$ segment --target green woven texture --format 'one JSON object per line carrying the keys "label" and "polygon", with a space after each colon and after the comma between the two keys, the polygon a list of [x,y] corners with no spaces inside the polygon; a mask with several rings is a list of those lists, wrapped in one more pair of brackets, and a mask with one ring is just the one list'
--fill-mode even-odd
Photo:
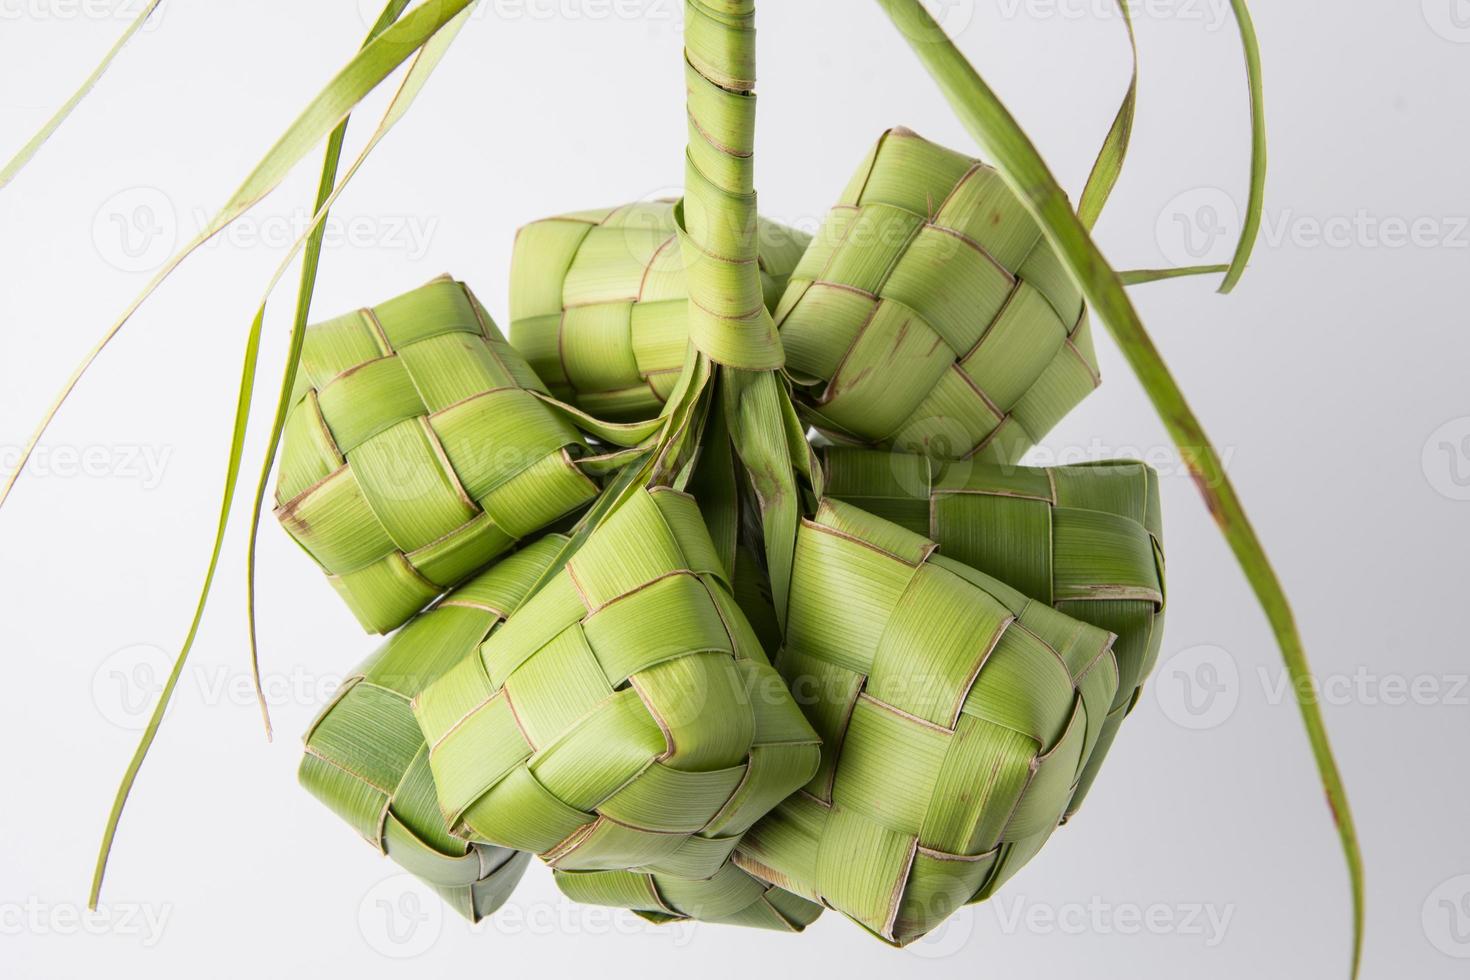
{"label": "green woven texture", "polygon": [[415,699],[415,714],[430,745],[430,762],[444,812],[456,835],[538,853],[554,867],[566,870],[633,870],[698,880],[715,876],[748,826],[809,779],[819,763],[817,737],[787,693],[730,593],[715,548],[693,498],[672,490],[635,491],[556,574],[474,654],[453,667]]}
{"label": "green woven texture", "polygon": [[799,403],[818,427],[840,441],[904,449],[935,457],[1014,462],[1099,383],[1096,359],[1082,297],[1034,221],[992,168],[898,128],[885,134],[854,176],[800,262],[775,313],[791,376],[799,383]]}
{"label": "green woven texture", "polygon": [[554,876],[563,893],[575,901],[632,909],[643,918],[656,923],[690,920],[798,933],[818,917],[823,907],[761,880],[727,862],[712,878],[696,880],[627,871],[557,871]]}
{"label": "green woven texture", "polygon": [[[511,272],[511,340],[555,395],[601,418],[615,420],[644,419],[659,413],[682,369],[688,344],[688,292],[684,262],[676,232],[673,201],[652,201],[540,220],[518,230]],[[766,306],[773,309],[811,237],[761,218],[756,227],[758,266]]]}
{"label": "green woven texture", "polygon": [[275,513],[290,534],[318,562],[366,630],[385,633],[524,538],[591,500],[599,488],[575,463],[588,452],[580,433],[532,392],[545,390],[528,365],[500,336],[487,314],[463,284],[443,278],[377,306],[308,327],[294,401],[283,436]]}
{"label": "green woven texture", "polygon": [[945,555],[997,578],[1025,594],[1118,636],[1113,648],[1119,673],[1118,689],[1098,746],[1087,762],[1068,813],[1074,812],[1090,787],[1125,715],[1132,709],[1156,661],[1163,634],[1165,586],[1158,479],[1154,469],[1138,462],[1123,460],[1047,469],[960,462],[947,464],[916,456],[859,449],[831,448],[826,451],[827,493],[933,539]]}
{"label": "green woven texture", "polygon": [[482,573],[409,622],[358,668],[311,726],[299,775],[302,784],[381,852],[435,888],[448,903],[473,922],[490,914],[508,898],[526,868],[529,856],[504,848],[466,842],[449,834],[438,804],[424,741],[409,705],[414,696],[479,644],[550,566],[565,538],[549,536]]}
{"label": "green woven texture", "polygon": [[1110,633],[1079,622],[985,574],[937,554],[935,542],[845,503],[828,499],[799,531],[787,634],[776,666],[823,742],[821,765],[812,780],[747,833],[735,858],[739,866],[766,881],[841,911],[886,941],[901,945],[925,935],[966,902],[988,896],[1040,848],[1060,821],[1087,760],[1099,742],[1118,681]]}

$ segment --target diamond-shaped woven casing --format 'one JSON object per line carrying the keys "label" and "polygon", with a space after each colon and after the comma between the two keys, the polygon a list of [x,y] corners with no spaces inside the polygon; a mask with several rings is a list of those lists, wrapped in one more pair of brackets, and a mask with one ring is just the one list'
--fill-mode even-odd
{"label": "diamond-shaped woven casing", "polygon": [[385,303],[308,327],[299,376],[282,444],[276,513],[288,532],[321,565],[365,629],[385,633],[525,537],[591,500],[598,488],[575,461],[588,451],[579,432],[532,393],[545,390],[524,360],[499,335],[489,317],[464,285],[444,277]]}
{"label": "diamond-shaped woven casing", "polygon": [[636,870],[693,879],[716,875],[746,828],[811,776],[819,759],[817,737],[787,693],[730,593],[712,541],[693,498],[671,490],[639,491],[618,507],[559,572],[480,648],[419,695],[414,710],[430,745],[430,761],[445,814],[455,832],[469,839],[537,852],[552,866],[567,870]]}
{"label": "diamond-shaped woven casing", "polygon": [[695,880],[626,871],[555,871],[556,882],[567,897],[583,903],[628,908],[649,921],[659,923],[687,920],[799,933],[820,915],[823,907],[754,877],[732,864],[725,864],[711,879]]}
{"label": "diamond-shaped woven casing", "polygon": [[926,934],[964,903],[987,895],[1036,852],[1058,823],[1087,758],[1097,744],[1118,682],[1109,633],[1072,619],[976,570],[938,555],[933,541],[830,498],[799,531],[786,640],[776,665],[823,742],[821,767],[810,782],[747,833],[735,860],[761,879],[840,910],[888,942],[904,944]]}
{"label": "diamond-shaped woven casing", "polygon": [[1156,471],[1140,462],[1121,460],[1046,469],[961,462],[943,463],[916,456],[859,449],[833,448],[826,450],[827,493],[933,539],[945,555],[995,577],[1031,597],[1047,603],[1077,619],[1114,633],[1120,683],[1097,747],[1088,760],[1068,813],[1075,811],[1091,785],[1124,717],[1133,707],[1157,659],[1163,633],[1165,588],[1159,491]]}
{"label": "diamond-shaped woven casing", "polygon": [[900,129],[885,133],[848,186],[799,263],[775,313],[791,374],[801,385],[800,402],[818,426],[842,441],[901,448],[931,456],[1014,462],[1098,384],[1097,364],[1081,296],[1036,224],[994,169]]}
{"label": "diamond-shaped woven casing", "polygon": [[490,914],[509,897],[527,865],[529,855],[490,845],[468,843],[447,833],[429,768],[426,745],[409,706],[412,697],[474,649],[549,567],[565,538],[547,536],[482,573],[403,626],[349,678],[309,729],[299,775],[303,785],[384,854],[434,887],[450,905],[474,922]]}
{"label": "diamond-shaped woven casing", "polygon": [[[510,338],[555,394],[600,418],[626,420],[649,418],[659,413],[683,367],[688,344],[686,276],[673,215],[673,201],[648,201],[537,221],[519,230],[513,252]],[[804,234],[761,218],[757,226],[758,265],[767,308],[773,308],[810,238]]]}

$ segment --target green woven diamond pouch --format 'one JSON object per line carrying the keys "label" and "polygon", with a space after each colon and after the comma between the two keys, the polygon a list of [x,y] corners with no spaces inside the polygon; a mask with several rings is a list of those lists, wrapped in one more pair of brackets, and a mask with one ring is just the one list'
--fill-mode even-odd
{"label": "green woven diamond pouch", "polygon": [[566,870],[635,870],[698,879],[715,876],[748,826],[809,779],[819,763],[818,739],[766,659],[755,635],[728,590],[713,543],[693,498],[673,490],[636,491],[611,514],[567,563],[473,655],[461,661],[415,699],[415,714],[430,745],[429,758],[442,807],[454,834],[540,854],[551,866]]}
{"label": "green woven diamond pouch", "polygon": [[886,941],[901,945],[923,936],[963,904],[989,894],[1037,851],[1059,822],[1083,768],[1098,742],[1118,685],[1110,635],[1027,597],[989,576],[938,554],[932,540],[830,498],[799,531],[786,638],[776,666],[823,742],[821,765],[813,779],[746,834],[735,861],[755,876],[846,914]]}
{"label": "green woven diamond pouch", "polygon": [[500,336],[487,314],[464,285],[444,277],[382,304],[308,327],[298,381],[282,444],[276,514],[289,533],[320,564],[366,630],[385,633],[524,538],[593,499],[598,487],[576,464],[588,451],[580,432],[536,395],[545,389],[525,361]]}
{"label": "green woven diamond pouch", "polygon": [[728,862],[711,878],[698,880],[626,871],[555,871],[555,879],[562,892],[575,901],[631,909],[646,920],[660,924],[688,920],[799,933],[820,915],[823,907],[761,880]]}
{"label": "green woven diamond pouch", "polygon": [[1139,462],[1121,460],[1046,469],[961,462],[943,463],[916,456],[832,447],[825,452],[828,493],[934,539],[944,555],[996,577],[1029,596],[1118,636],[1113,648],[1119,671],[1119,687],[1098,745],[1085,767],[1068,815],[1081,805],[1126,714],[1132,709],[1156,661],[1163,634],[1165,587],[1158,477],[1153,469]]}
{"label": "green woven diamond pouch", "polygon": [[410,621],[357,669],[310,727],[299,775],[302,784],[379,850],[435,888],[452,907],[474,922],[494,912],[510,895],[528,864],[529,855],[500,847],[468,843],[449,834],[440,810],[428,763],[427,748],[411,710],[410,699],[480,643],[548,569],[565,539],[553,534],[507,557]]}
{"label": "green woven diamond pouch", "polygon": [[[510,338],[555,395],[601,418],[616,420],[648,418],[660,412],[684,364],[688,340],[688,290],[671,201],[650,201],[536,221],[519,230],[513,251]],[[766,306],[773,309],[810,236],[761,218],[756,227],[758,268]]]}
{"label": "green woven diamond pouch", "polygon": [[935,457],[1014,462],[1098,384],[1097,364],[1081,295],[1024,207],[992,168],[898,128],[885,134],[854,177],[798,265],[775,313],[790,372],[799,385],[799,403],[818,427],[841,441],[899,448]]}

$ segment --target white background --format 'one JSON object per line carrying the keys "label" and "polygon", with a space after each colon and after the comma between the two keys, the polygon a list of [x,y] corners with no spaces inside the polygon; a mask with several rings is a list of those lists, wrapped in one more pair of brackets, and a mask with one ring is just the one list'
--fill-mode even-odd
{"label": "white background", "polygon": [[[1162,467],[1171,606],[1161,665],[1082,814],[996,899],[910,951],[889,951],[834,914],[794,938],[715,927],[657,930],[620,915],[569,907],[537,866],[501,918],[474,931],[429,901],[415,919],[402,879],[294,783],[300,736],[333,681],[373,648],[315,570],[272,522],[260,547],[263,650],[279,737],[267,746],[245,685],[242,506],[185,683],[122,823],[100,920],[78,918],[104,816],[166,654],[183,636],[213,527],[243,338],[262,288],[314,192],[317,153],[232,238],[203,250],[141,311],[65,410],[0,519],[4,686],[0,725],[0,973],[9,976],[538,976],[921,976],[1340,977],[1346,972],[1349,909],[1339,848],[1268,628],[1143,395],[1110,340],[1099,340],[1105,385],[1045,441],[1042,460],[1140,454]],[[1466,316],[1470,35],[1464,4],[1257,0],[1272,138],[1265,235],[1240,290],[1220,298],[1203,279],[1137,288],[1135,301],[1216,441],[1294,600],[1357,816],[1370,880],[1367,976],[1463,977],[1470,959],[1470,806],[1465,639],[1470,460]],[[355,48],[377,3],[169,0],[64,129],[0,198],[0,444],[10,458],[78,357]],[[468,280],[502,320],[513,229],[537,216],[628,201],[678,185],[684,136],[678,9],[672,0],[487,0],[409,117],[372,158],[335,212],[348,233],[324,254],[317,317],[377,302],[447,270]],[[1120,269],[1200,260],[1226,251],[1247,176],[1247,107],[1239,43],[1222,0],[1149,0],[1136,8],[1143,67],[1134,153],[1097,234]],[[882,128],[901,123],[960,149],[974,146],[874,3],[768,1],[761,10],[759,180],[765,214],[812,228]],[[1115,110],[1128,72],[1123,27],[1107,0],[949,0],[947,21],[1075,195]],[[139,4],[99,0],[0,0],[0,154],[19,146],[94,64]],[[274,297],[259,402],[272,404],[292,292]],[[384,100],[380,92],[351,130],[359,143]],[[258,460],[264,418],[257,414],[248,466]]]}

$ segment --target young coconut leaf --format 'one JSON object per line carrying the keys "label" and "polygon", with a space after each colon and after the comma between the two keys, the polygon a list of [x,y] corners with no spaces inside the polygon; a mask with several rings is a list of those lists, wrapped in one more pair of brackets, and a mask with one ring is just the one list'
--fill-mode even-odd
{"label": "young coconut leaf", "polygon": [[286,530],[320,564],[366,630],[383,633],[395,628],[430,601],[527,537],[593,500],[599,487],[577,464],[592,453],[579,431],[533,394],[544,387],[525,361],[502,339],[485,310],[464,285],[445,277],[384,303],[307,328],[293,405],[285,426],[276,513]]}
{"label": "young coconut leaf", "polygon": [[434,887],[452,907],[474,923],[493,913],[511,894],[529,862],[529,854],[463,840],[448,834],[428,765],[427,747],[409,706],[413,697],[477,647],[525,596],[558,553],[566,539],[552,534],[509,556],[409,622],[353,673],[308,730],[299,775],[302,785],[337,814],[375,848]]}
{"label": "young coconut leaf", "polygon": [[799,384],[799,404],[816,426],[836,439],[942,457],[1013,463],[1100,383],[1083,298],[1034,220],[994,169],[929,142],[902,128],[885,134],[857,172],[799,264],[776,312],[790,376]]}
{"label": "young coconut leaf", "polygon": [[823,742],[821,765],[812,780],[748,832],[736,855],[737,864],[757,877],[844,913],[887,942],[903,946],[935,928],[964,903],[989,895],[1034,854],[1057,826],[1087,761],[1099,743],[1118,684],[1110,633],[1074,620],[978,571],[937,554],[935,542],[830,497],[799,531],[786,635],[775,665]]}
{"label": "young coconut leaf", "polygon": [[823,454],[829,496],[855,505],[935,541],[944,556],[982,571],[1078,620],[1113,633],[1119,683],[1096,749],[1089,756],[1066,812],[1069,817],[1081,805],[1126,714],[1132,710],[1157,659],[1163,633],[1165,591],[1158,475],[1143,463],[1124,460],[1043,469],[962,462],[946,463],[915,456],[833,447]]}
{"label": "young coconut leaf", "polygon": [[72,96],[45,122],[37,133],[11,158],[0,172],[0,189],[4,188],[25,166],[60,127],[71,113],[91,91],[123,48],[136,33],[141,30],[162,0],[150,0],[134,19]]}
{"label": "young coconut leaf", "polygon": [[[1364,916],[1363,866],[1353,817],[1318,703],[1309,696],[1311,671],[1288,599],[1219,456],[1144,327],[1123,286],[1071,208],[1058,183],[1023,130],[918,0],[878,0],[935,80],[968,130],[994,156],[999,170],[1041,226],[1071,276],[1113,336],[1157,410],[1258,599],[1276,637],[1297,698],[1299,708],[1344,853],[1352,892],[1353,938],[1350,962],[1354,976],[1360,965]],[[1253,34],[1247,38],[1247,51],[1254,51]]]}
{"label": "young coconut leaf", "polygon": [[694,498],[667,488],[628,495],[555,575],[476,651],[423,690],[413,709],[429,745],[429,761],[451,832],[470,840],[535,852],[562,870],[629,870],[701,880],[717,874],[745,830],[817,770],[818,739],[767,662],[758,640],[736,603]]}
{"label": "young coconut leaf", "polygon": [[[273,738],[269,709],[261,683],[256,607],[256,546],[269,483],[295,389],[296,376],[311,306],[326,228],[326,212],[335,197],[337,173],[350,115],[347,115],[328,137],[314,208],[320,217],[306,237],[285,366],[252,504],[246,544],[246,609],[252,678],[268,741]],[[389,0],[370,29],[364,44],[369,43],[397,19],[408,5],[409,0]]]}
{"label": "young coconut leaf", "polygon": [[[141,765],[153,743],[199,629],[216,572],[238,481],[253,392],[256,367],[266,304],[262,301],[248,333],[231,439],[228,463],[214,541],[193,618],[137,747],[125,771],[104,828],[88,902],[90,909],[96,906],[118,823]],[[399,121],[440,61],[468,14],[468,4],[441,29],[428,30],[418,48],[418,53],[376,131],[343,180],[315,214],[307,235],[323,221],[326,210],[381,138]],[[1,506],[46,427],[88,366],[170,269],[166,267],[77,369],[23,451],[15,472],[0,495]],[[298,240],[273,277],[265,293],[268,297],[305,238]],[[174,267],[195,247],[208,237],[206,233],[171,262]],[[268,172],[273,165],[269,159],[257,168],[256,174]],[[277,149],[291,142],[283,138]],[[261,694],[258,676],[255,689]]]}
{"label": "young coconut leaf", "polygon": [[[580,212],[530,223],[517,232],[512,262],[510,302],[510,338],[555,395],[605,419],[645,419],[659,411],[682,370],[688,341],[688,290],[676,234],[673,201],[647,201],[601,210]],[[773,308],[810,237],[762,218],[757,229],[758,267],[766,306]]]}
{"label": "young coconut leaf", "polygon": [[761,880],[728,862],[708,880],[689,880],[666,875],[643,874],[627,871],[555,871],[554,878],[566,897],[589,904],[628,908],[646,920],[659,924],[688,920],[798,933],[822,914],[822,906]]}

